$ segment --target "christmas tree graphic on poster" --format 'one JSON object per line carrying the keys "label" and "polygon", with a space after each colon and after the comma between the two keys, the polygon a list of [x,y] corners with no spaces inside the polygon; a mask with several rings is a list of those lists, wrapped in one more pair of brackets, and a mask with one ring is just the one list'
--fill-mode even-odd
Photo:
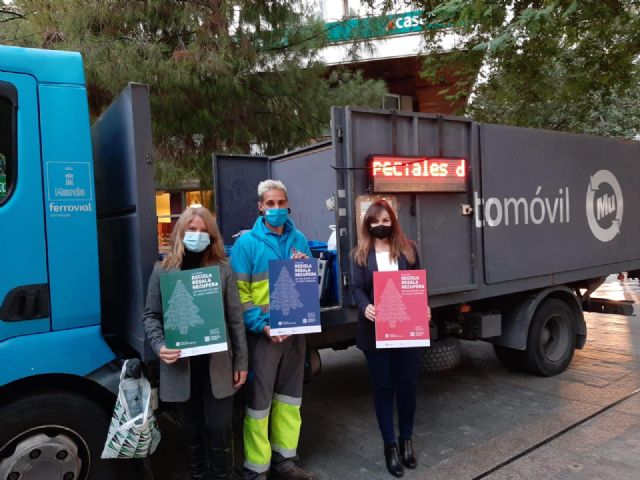
{"label": "christmas tree graphic on poster", "polygon": [[374,303],[376,310],[375,330],[376,334],[376,348],[418,347],[430,345],[429,334],[429,323],[430,313],[428,302],[426,274],[426,270],[408,270],[404,271],[374,272]]}
{"label": "christmas tree graphic on poster", "polygon": [[309,333],[321,331],[319,300],[318,267],[316,259],[281,260],[269,260],[269,291],[270,325],[271,336]]}
{"label": "christmas tree graphic on poster", "polygon": [[392,279],[388,279],[385,285],[381,295],[379,307],[376,308],[376,317],[379,317],[381,322],[387,322],[390,328],[395,329],[398,323],[410,321],[410,318],[400,292],[396,286]]}
{"label": "christmas tree graphic on poster", "polygon": [[167,347],[181,350],[181,357],[190,356],[227,350],[227,343],[223,301],[221,287],[219,266],[163,273],[160,276],[160,282],[163,311],[165,338]]}
{"label": "christmas tree graphic on poster", "polygon": [[169,307],[165,314],[165,321],[164,326],[165,330],[178,330],[181,335],[187,334],[190,327],[204,324],[204,320],[199,316],[199,309],[194,302],[193,298],[186,289],[182,280],[178,279],[168,302]]}
{"label": "christmas tree graphic on poster", "polygon": [[272,310],[281,311],[284,315],[288,315],[290,311],[304,307],[300,300],[300,295],[290,274],[288,269],[284,266],[283,266],[274,285],[273,294],[270,298],[270,309]]}

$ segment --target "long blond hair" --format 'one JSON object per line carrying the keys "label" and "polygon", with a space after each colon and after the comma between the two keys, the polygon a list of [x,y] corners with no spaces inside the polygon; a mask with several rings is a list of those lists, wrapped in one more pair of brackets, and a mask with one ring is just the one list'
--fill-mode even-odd
{"label": "long blond hair", "polygon": [[370,226],[374,222],[385,212],[389,215],[391,222],[392,232],[389,238],[390,248],[390,256],[391,260],[397,262],[401,254],[405,256],[409,264],[413,264],[416,259],[416,255],[415,244],[405,236],[400,226],[396,215],[393,209],[386,200],[378,200],[370,205],[366,212],[360,228],[358,243],[351,254],[358,265],[363,266],[367,265],[367,258],[368,254],[374,247],[374,239],[370,232]]}
{"label": "long blond hair", "polygon": [[196,216],[201,218],[204,222],[208,233],[210,237],[210,245],[203,251],[202,266],[207,266],[219,263],[227,263],[227,258],[224,249],[224,243],[213,214],[206,207],[190,207],[183,212],[178,219],[171,235],[171,245],[170,250],[164,259],[162,265],[165,269],[172,268],[180,268],[185,250],[183,242],[184,235],[190,221]]}

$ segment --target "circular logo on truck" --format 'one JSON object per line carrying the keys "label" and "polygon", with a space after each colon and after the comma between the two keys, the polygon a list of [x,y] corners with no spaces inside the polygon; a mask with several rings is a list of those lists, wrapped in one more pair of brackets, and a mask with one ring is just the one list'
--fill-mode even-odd
{"label": "circular logo on truck", "polygon": [[609,242],[619,234],[622,221],[623,211],[623,199],[621,187],[615,176],[609,170],[601,170],[591,176],[586,196],[586,212],[589,226],[592,232],[597,239],[603,242]]}

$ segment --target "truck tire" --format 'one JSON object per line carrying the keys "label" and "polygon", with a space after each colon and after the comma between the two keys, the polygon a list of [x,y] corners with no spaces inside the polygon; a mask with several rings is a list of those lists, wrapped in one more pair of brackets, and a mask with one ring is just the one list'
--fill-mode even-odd
{"label": "truck tire", "polygon": [[521,371],[525,369],[525,352],[521,350],[518,350],[494,344],[493,346],[497,357],[502,364],[514,370]]}
{"label": "truck tire", "polygon": [[450,337],[432,342],[431,346],[426,348],[421,349],[420,356],[420,368],[422,372],[437,372],[447,370],[453,368],[459,364],[461,360],[461,349],[459,339]]}
{"label": "truck tire", "polygon": [[317,348],[310,347],[308,344],[307,346],[305,358],[304,373],[304,384],[310,383],[313,377],[319,375],[321,371],[322,365],[320,354]]}
{"label": "truck tire", "polygon": [[548,298],[541,303],[534,314],[529,330],[526,349],[524,353],[525,368],[531,372],[543,376],[554,376],[564,371],[568,366],[573,356],[576,344],[576,331],[574,315],[571,309],[564,301],[554,298]]}
{"label": "truck tire", "polygon": [[39,393],[20,398],[0,408],[0,478],[21,480],[42,479],[103,480],[136,478],[140,467],[137,460],[101,460],[100,456],[104,445],[111,415],[90,399],[81,395],[68,392],[56,391]]}

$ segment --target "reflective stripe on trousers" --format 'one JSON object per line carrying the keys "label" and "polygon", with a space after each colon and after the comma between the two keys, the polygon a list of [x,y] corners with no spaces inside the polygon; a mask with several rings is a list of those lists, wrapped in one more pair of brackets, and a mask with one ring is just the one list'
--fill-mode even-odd
{"label": "reflective stripe on trousers", "polygon": [[[301,399],[280,395],[275,395],[270,411],[257,411],[247,408],[244,425],[245,468],[261,473],[269,470],[272,450],[277,452],[285,458],[292,458],[296,456],[301,424],[301,418],[300,411]],[[269,438],[269,423],[271,423],[271,434]]]}

